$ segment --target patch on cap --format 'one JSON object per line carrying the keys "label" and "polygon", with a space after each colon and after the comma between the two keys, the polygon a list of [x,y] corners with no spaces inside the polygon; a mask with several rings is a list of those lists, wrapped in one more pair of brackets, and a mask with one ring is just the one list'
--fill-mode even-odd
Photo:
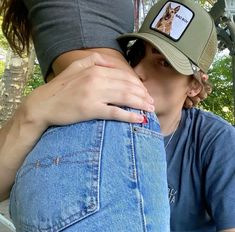
{"label": "patch on cap", "polygon": [[175,41],[179,40],[190,24],[194,16],[194,13],[188,8],[182,4],[176,2],[170,1],[169,0],[162,8],[158,14],[154,19],[152,23],[150,28],[163,34],[167,36]]}

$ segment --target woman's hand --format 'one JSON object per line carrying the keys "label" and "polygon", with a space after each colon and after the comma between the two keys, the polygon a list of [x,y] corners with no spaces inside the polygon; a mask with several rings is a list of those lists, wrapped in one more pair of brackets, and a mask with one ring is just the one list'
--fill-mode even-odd
{"label": "woman's hand", "polygon": [[14,181],[16,173],[25,158],[26,155],[32,148],[46,128],[51,125],[63,125],[93,119],[111,119],[132,122],[143,122],[142,116],[122,109],[117,106],[127,106],[153,112],[152,104],[154,102],[141,82],[132,71],[122,70],[117,68],[119,65],[114,58],[102,55],[94,54],[84,59],[73,62],[70,66],[54,79],[48,83],[36,89],[25,99],[12,118],[0,131],[0,201],[5,199],[9,196],[9,192]]}
{"label": "woman's hand", "polygon": [[126,106],[152,112],[154,111],[153,100],[148,93],[146,89],[134,73],[119,69],[115,63],[115,58],[104,55],[95,54],[86,58],[73,62],[69,67],[50,82],[34,90],[30,96],[25,100],[24,105],[25,113],[29,120],[33,120],[46,127],[50,125],[62,125],[94,119],[108,119],[139,123],[143,121],[143,116],[122,109],[117,106]]}

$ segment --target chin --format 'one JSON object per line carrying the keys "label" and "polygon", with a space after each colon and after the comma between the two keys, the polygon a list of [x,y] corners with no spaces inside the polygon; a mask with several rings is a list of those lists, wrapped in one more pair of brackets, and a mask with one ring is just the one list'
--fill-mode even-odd
{"label": "chin", "polygon": [[159,107],[155,107],[155,113],[157,116],[161,116],[166,114],[166,112],[160,108]]}

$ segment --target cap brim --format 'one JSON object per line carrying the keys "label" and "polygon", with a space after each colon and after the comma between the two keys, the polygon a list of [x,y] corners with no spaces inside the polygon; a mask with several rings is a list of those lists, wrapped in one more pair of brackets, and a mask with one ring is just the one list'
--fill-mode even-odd
{"label": "cap brim", "polygon": [[190,60],[181,52],[176,48],[172,45],[161,38],[156,36],[149,33],[129,33],[121,36],[117,39],[120,43],[120,44],[124,43],[126,46],[128,42],[132,40],[141,39],[148,42],[158,49],[166,58],[171,65],[180,73],[184,75],[190,75],[194,74]]}

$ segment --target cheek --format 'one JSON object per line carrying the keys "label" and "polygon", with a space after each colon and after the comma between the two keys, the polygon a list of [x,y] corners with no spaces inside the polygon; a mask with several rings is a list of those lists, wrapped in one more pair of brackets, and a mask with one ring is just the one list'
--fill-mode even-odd
{"label": "cheek", "polygon": [[166,106],[167,104],[170,108],[176,105],[181,104],[185,101],[186,97],[187,87],[184,85],[179,85],[179,84],[172,81],[160,81],[152,80],[144,83],[145,87],[147,88],[149,93],[154,99],[156,105],[155,106],[156,108],[161,106],[168,107]]}
{"label": "cheek", "polygon": [[167,101],[170,106],[173,98],[171,94],[169,93],[171,93],[170,89],[172,89],[168,86],[162,85],[161,83],[157,83],[153,81],[147,81],[149,82],[145,83],[144,84],[148,91],[151,96],[154,100],[155,105],[156,113],[162,112],[162,110],[166,108],[166,103]]}
{"label": "cheek", "polygon": [[183,86],[178,85],[174,84],[172,84],[168,86],[165,86],[164,91],[165,99],[166,99],[173,104],[176,104],[181,102],[185,100],[186,96],[187,89]]}
{"label": "cheek", "polygon": [[175,89],[175,88],[174,84],[168,81],[164,81],[154,80],[155,79],[147,81],[144,84],[146,88],[147,88],[149,92],[152,97],[156,96],[160,97],[161,96],[167,98],[168,98],[174,93]]}

